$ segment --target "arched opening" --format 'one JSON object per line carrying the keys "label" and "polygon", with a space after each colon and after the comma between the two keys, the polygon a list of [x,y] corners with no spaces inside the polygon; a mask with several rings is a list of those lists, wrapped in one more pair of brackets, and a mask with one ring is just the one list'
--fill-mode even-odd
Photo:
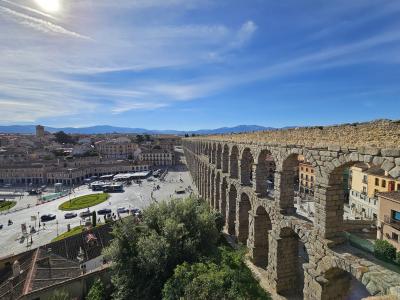
{"label": "arched opening", "polygon": [[222,157],[222,170],[224,173],[228,173],[229,167],[229,147],[228,145],[224,145]]}
{"label": "arched opening", "polygon": [[277,248],[275,249],[277,257],[276,264],[276,279],[277,285],[276,289],[279,294],[290,297],[295,296],[303,298],[304,282],[304,264],[309,263],[309,258],[307,250],[304,244],[294,230],[289,227],[283,227],[279,233],[279,239],[277,242]]}
{"label": "arched opening", "polygon": [[220,211],[226,224],[227,222],[226,216],[227,214],[227,205],[226,201],[227,195],[227,190],[228,186],[226,178],[224,177],[222,181],[221,190],[221,200]]}
{"label": "arched opening", "polygon": [[229,192],[229,199],[227,211],[227,230],[230,235],[234,235],[235,233],[235,221],[236,207],[237,191],[234,185],[232,184],[231,184]]}
{"label": "arched opening", "polygon": [[213,169],[211,173],[210,184],[210,208],[213,210],[215,207],[215,173]]}
{"label": "arched opening", "polygon": [[210,181],[211,175],[211,170],[207,168],[206,177],[206,187],[205,185],[206,189],[207,201],[210,205],[211,195],[211,185]]}
{"label": "arched opening", "polygon": [[[291,154],[283,161],[281,173],[276,173],[275,178],[275,184],[278,187],[277,192],[275,197],[279,203],[280,208],[287,214],[291,214],[296,212],[312,221],[314,214],[314,192],[316,176],[316,171],[312,164],[306,161],[305,157],[303,155],[295,154]],[[310,190],[309,196],[305,198],[298,193],[302,185],[307,186]]]}
{"label": "arched opening", "polygon": [[221,199],[220,195],[221,189],[221,183],[220,174],[218,171],[216,175],[215,186],[215,204],[214,208],[216,211],[220,211],[220,203]]}
{"label": "arched opening", "polygon": [[324,280],[321,281],[321,295],[320,299],[345,300],[349,300],[362,299],[371,296],[371,295],[364,285],[351,274],[339,268],[330,268],[324,275]]}
{"label": "arched opening", "polygon": [[274,176],[275,176],[276,165],[273,157],[270,151],[264,150],[260,152],[257,160],[256,175],[256,192],[262,197],[268,196],[273,198],[274,194],[274,184],[275,180]]}
{"label": "arched opening", "polygon": [[230,177],[236,179],[238,179],[238,169],[239,151],[237,147],[238,146],[233,146],[231,150],[230,159]]}
{"label": "arched opening", "polygon": [[216,144],[212,144],[211,155],[211,162],[212,164],[216,164],[216,155],[217,153]]}
{"label": "arched opening", "polygon": [[[316,219],[319,224],[325,224],[325,237],[332,237],[336,235],[340,235],[343,231],[351,232],[361,238],[369,240],[378,238],[386,240],[393,245],[400,251],[399,240],[400,242],[400,205],[396,205],[394,200],[400,192],[400,178],[394,178],[390,175],[391,163],[380,160],[384,162],[380,165],[371,163],[359,162],[349,162],[341,165],[333,169],[328,176],[328,184],[321,183],[318,192],[319,203],[321,203],[320,209],[324,211],[324,215],[316,214]],[[378,231],[374,224],[378,224]]]}
{"label": "arched opening", "polygon": [[222,145],[220,144],[219,143],[217,147],[216,162],[216,167],[217,169],[221,169],[222,161]]}
{"label": "arched opening", "polygon": [[268,264],[268,253],[269,245],[268,236],[269,232],[272,228],[272,224],[267,212],[263,206],[259,206],[256,211],[253,222],[254,230],[254,244],[251,250],[251,255],[253,263],[257,266],[265,269]]}
{"label": "arched opening", "polygon": [[241,169],[241,184],[247,186],[252,186],[253,184],[253,167],[254,161],[253,156],[250,149],[246,148],[242,153],[240,169]]}
{"label": "arched opening", "polygon": [[242,193],[240,197],[240,199],[238,203],[238,218],[236,224],[236,234],[239,242],[245,245],[247,244],[247,240],[249,235],[249,212],[251,209],[251,205],[250,200],[247,194],[246,193]]}

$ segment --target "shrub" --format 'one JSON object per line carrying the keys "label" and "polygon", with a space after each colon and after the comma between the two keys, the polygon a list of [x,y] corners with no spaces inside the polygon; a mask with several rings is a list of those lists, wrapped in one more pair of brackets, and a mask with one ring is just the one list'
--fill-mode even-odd
{"label": "shrub", "polygon": [[374,255],[379,258],[387,260],[394,261],[396,258],[396,248],[387,241],[385,240],[376,240],[374,246]]}
{"label": "shrub", "polygon": [[257,282],[252,276],[251,272],[244,263],[243,252],[232,250],[226,247],[221,247],[219,255],[216,261],[210,260],[194,264],[183,263],[176,268],[173,275],[164,286],[163,291],[163,300],[170,300],[191,299],[204,300],[237,299],[251,299],[258,300],[271,298],[264,292]]}
{"label": "shrub", "polygon": [[396,258],[395,262],[399,265],[400,265],[400,252],[397,252],[396,254]]}
{"label": "shrub", "polygon": [[97,279],[91,287],[91,288],[87,296],[86,295],[86,300],[101,300],[105,299],[105,289],[103,284],[101,280],[99,279]]}

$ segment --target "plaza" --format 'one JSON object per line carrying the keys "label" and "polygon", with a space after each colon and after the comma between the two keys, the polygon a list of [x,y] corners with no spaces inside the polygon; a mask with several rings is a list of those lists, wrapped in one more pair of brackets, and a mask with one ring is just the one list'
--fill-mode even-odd
{"label": "plaza", "polygon": [[[68,224],[72,228],[84,224],[84,221],[78,217],[71,219],[64,219],[65,212],[58,209],[59,205],[68,200],[76,197],[95,193],[86,185],[83,185],[74,189],[72,194],[44,204],[36,205],[37,197],[33,196],[23,196],[21,199],[17,199],[16,212],[0,214],[0,224],[3,224],[3,228],[0,232],[0,257],[16,254],[48,243],[57,236],[67,231]],[[106,208],[111,209],[113,213],[117,214],[117,208],[119,207],[144,209],[153,202],[167,200],[173,198],[182,198],[190,196],[190,188],[195,189],[191,179],[190,175],[185,166],[177,166],[169,170],[163,182],[153,176],[149,181],[143,180],[141,184],[125,185],[123,193],[112,193],[110,198],[105,202],[89,208],[91,212]],[[32,245],[31,242],[31,234],[27,239],[22,236],[21,224],[26,224],[27,227],[32,226],[39,230],[32,235]],[[56,220],[44,223],[38,229],[38,223],[41,215],[52,213],[57,216]],[[187,191],[183,194],[176,194],[175,191],[183,189]],[[75,211],[78,214],[88,209],[83,209]],[[31,216],[39,217],[36,221],[32,221]],[[7,227],[8,220],[12,220],[13,224]],[[98,216],[101,222],[105,221],[102,216]],[[122,218],[128,214],[122,214]],[[154,188],[160,186],[159,190]]]}

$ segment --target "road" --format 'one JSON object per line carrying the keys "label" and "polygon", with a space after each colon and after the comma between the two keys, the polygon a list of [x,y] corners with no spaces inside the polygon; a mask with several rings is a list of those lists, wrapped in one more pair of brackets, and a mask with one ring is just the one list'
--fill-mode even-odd
{"label": "road", "polygon": [[[74,194],[37,206],[32,206],[19,211],[4,215],[0,215],[0,223],[4,226],[0,233],[0,258],[5,256],[19,253],[48,243],[59,234],[67,231],[68,223],[72,228],[79,225],[82,221],[79,217],[68,220],[64,219],[65,212],[58,210],[58,206],[71,198],[94,193],[85,185],[75,189]],[[160,182],[157,178],[154,182],[144,180],[141,186],[134,184],[125,188],[125,193],[115,193],[105,202],[90,208],[91,211],[96,211],[103,208],[110,208],[115,214],[118,207],[135,208],[145,208],[154,201],[151,197],[154,185],[160,185],[161,188],[153,193],[155,201],[167,200],[173,198],[181,198],[189,196],[189,193],[180,195],[175,194],[175,190],[181,187],[186,188],[190,185],[194,190],[195,188],[190,175],[185,166],[178,166],[175,171],[171,170],[167,175],[164,182]],[[29,232],[29,226],[33,226],[37,229],[39,223],[31,220],[31,216],[40,216],[47,213],[51,213],[57,216],[56,220],[45,223],[45,226],[41,226],[39,231],[31,236],[34,244],[30,245],[31,238],[26,239],[22,238],[21,224],[26,223]],[[23,198],[17,206],[26,207],[26,203],[36,203],[36,198],[29,199]],[[9,218],[13,221],[13,225],[7,226]],[[86,209],[76,211],[78,214]],[[103,221],[103,216],[99,218]]]}

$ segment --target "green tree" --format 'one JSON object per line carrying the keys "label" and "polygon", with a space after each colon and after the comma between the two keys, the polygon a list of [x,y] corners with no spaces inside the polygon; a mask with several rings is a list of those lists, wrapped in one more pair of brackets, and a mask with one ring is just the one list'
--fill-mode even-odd
{"label": "green tree", "polygon": [[396,248],[386,240],[376,240],[374,246],[374,255],[379,258],[387,260],[394,261],[396,258]]}
{"label": "green tree", "polygon": [[72,136],[69,135],[62,131],[59,131],[54,134],[56,142],[60,143],[61,144],[74,144],[75,142],[75,141]]}
{"label": "green tree", "polygon": [[50,300],[70,300],[71,298],[68,292],[64,290],[55,290],[51,297],[50,296]]}
{"label": "green tree", "polygon": [[176,268],[172,277],[168,280],[163,289],[163,300],[197,299],[199,300],[240,299],[255,299],[253,300],[269,299],[269,297],[262,289],[252,275],[243,260],[243,252],[221,247],[220,249],[219,258],[214,261],[210,261],[193,264],[184,263]]}
{"label": "green tree", "polygon": [[92,226],[95,227],[96,227],[97,223],[97,218],[96,211],[93,211],[92,214]]}
{"label": "green tree", "polygon": [[146,141],[150,141],[151,139],[150,135],[146,134],[145,133],[144,138]]}
{"label": "green tree", "polygon": [[104,300],[106,297],[105,289],[103,283],[100,279],[97,279],[91,287],[91,288],[88,294],[85,299],[88,300]]}
{"label": "green tree", "polygon": [[111,244],[105,252],[107,258],[113,261],[112,273],[112,282],[115,287],[113,295],[114,299],[160,299],[162,289],[165,283],[173,274],[175,267],[185,262],[193,263],[213,254],[217,251],[217,245],[220,235],[215,225],[215,216],[209,212],[206,205],[194,199],[174,200],[151,205],[144,211],[142,224],[138,225],[131,219],[125,220],[115,226],[113,233],[115,237]]}
{"label": "green tree", "polygon": [[137,135],[136,138],[137,143],[141,144],[142,142],[143,144],[144,139],[143,135]]}

